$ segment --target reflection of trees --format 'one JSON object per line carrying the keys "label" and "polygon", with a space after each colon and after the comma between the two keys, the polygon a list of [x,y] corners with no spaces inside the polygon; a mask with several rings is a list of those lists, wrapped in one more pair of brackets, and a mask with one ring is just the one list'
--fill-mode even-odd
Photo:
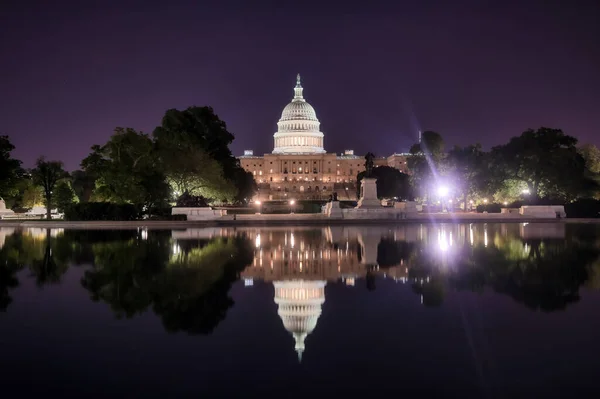
{"label": "reflection of trees", "polygon": [[0,311],[5,311],[12,301],[9,291],[17,287],[19,283],[16,274],[25,268],[29,268],[39,287],[53,283],[57,283],[68,269],[70,254],[70,243],[60,235],[52,237],[50,229],[45,229],[42,234],[36,234],[28,231],[15,233],[7,237],[4,245],[0,250]]}
{"label": "reflection of trees", "polygon": [[[40,287],[49,284],[55,284],[59,282],[61,278],[66,272],[69,266],[69,243],[60,238],[53,239],[51,236],[51,229],[46,229],[44,239],[34,241],[34,245],[39,246],[34,253],[38,255],[31,259],[29,265],[31,271],[36,280],[36,284]],[[56,247],[60,248],[58,252],[59,256],[56,256]]]}
{"label": "reflection of trees", "polygon": [[[224,319],[227,311],[234,303],[228,295],[232,283],[238,278],[239,271],[252,262],[253,249],[250,241],[244,237],[220,238],[209,241],[202,241],[174,243],[167,237],[155,235],[150,232],[147,240],[132,239],[127,241],[120,241],[94,244],[95,264],[94,269],[85,273],[81,283],[92,293],[92,299],[107,302],[118,317],[130,317],[151,307],[161,318],[167,331],[186,331],[190,333],[209,333]],[[174,253],[171,257],[171,249]]]}
{"label": "reflection of trees", "polygon": [[579,300],[579,288],[586,283],[599,256],[600,251],[593,240],[586,239],[582,240],[570,235],[561,240],[543,239],[522,240],[514,236],[506,235],[501,237],[497,236],[492,245],[476,245],[472,247],[464,243],[457,245],[452,254],[447,256],[442,263],[436,250],[428,247],[420,247],[414,254],[410,264],[409,275],[412,280],[413,292],[423,296],[424,305],[440,305],[445,290],[452,289],[481,292],[487,287],[499,293],[507,295],[516,301],[534,310],[552,311],[563,309],[570,304]]}

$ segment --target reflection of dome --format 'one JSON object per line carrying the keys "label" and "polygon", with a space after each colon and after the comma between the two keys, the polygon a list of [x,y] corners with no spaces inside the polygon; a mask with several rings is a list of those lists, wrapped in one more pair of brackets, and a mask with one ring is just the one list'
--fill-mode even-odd
{"label": "reflection of dome", "polygon": [[300,361],[305,347],[304,340],[315,328],[319,317],[321,313],[321,307],[325,300],[325,295],[324,288],[327,282],[323,281],[312,281],[292,280],[290,281],[278,281],[274,282],[275,292],[275,302],[278,306],[278,313],[282,320],[287,331],[291,332],[295,340],[295,348]]}
{"label": "reflection of dome", "polygon": [[323,133],[319,131],[320,123],[317,117],[314,109],[304,98],[302,93],[303,89],[300,82],[300,75],[298,75],[296,87],[294,89],[295,95],[292,101],[284,109],[278,124],[278,131],[274,135],[275,143],[273,153],[324,153],[323,144]]}

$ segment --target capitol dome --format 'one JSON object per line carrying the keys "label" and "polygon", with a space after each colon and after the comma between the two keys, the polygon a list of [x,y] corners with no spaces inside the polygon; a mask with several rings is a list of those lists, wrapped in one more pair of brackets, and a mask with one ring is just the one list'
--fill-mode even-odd
{"label": "capitol dome", "polygon": [[294,89],[294,97],[290,103],[285,107],[278,123],[278,130],[274,135],[274,148],[273,153],[281,153],[285,154],[294,153],[325,153],[323,146],[323,133],[319,131],[320,125],[314,109],[303,97],[303,88],[301,85],[300,75],[298,75],[296,85]]}
{"label": "capitol dome", "polygon": [[278,306],[278,314],[282,320],[285,329],[291,333],[295,341],[295,349],[300,361],[305,348],[305,339],[315,328],[319,317],[321,313],[321,308],[325,300],[325,295],[324,288],[327,282],[319,281],[288,280],[290,281],[274,281],[275,293],[275,302]]}

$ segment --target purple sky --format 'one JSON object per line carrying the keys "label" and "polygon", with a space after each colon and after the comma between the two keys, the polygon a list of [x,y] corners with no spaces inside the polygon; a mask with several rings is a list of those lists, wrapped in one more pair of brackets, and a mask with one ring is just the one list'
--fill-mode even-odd
{"label": "purple sky", "polygon": [[229,1],[218,2],[186,1],[104,2],[105,6],[91,6],[93,2],[4,0],[0,13],[0,134],[8,134],[17,148],[15,154],[29,167],[39,155],[64,161],[68,169],[76,169],[91,145],[104,143],[117,125],[152,132],[166,109],[210,104],[236,136],[232,151],[237,155],[247,148],[259,153],[272,151],[272,137],[283,107],[292,99],[296,73],[303,75],[304,95],[317,111],[328,152],[339,152],[347,148],[362,154],[370,150],[379,156],[407,149],[416,139],[418,129],[439,131],[450,145],[480,142],[486,147],[498,144],[530,127],[548,126],[560,128],[583,141],[600,145],[600,8],[591,1],[522,2],[442,1],[348,2],[330,6],[324,1],[265,2]]}

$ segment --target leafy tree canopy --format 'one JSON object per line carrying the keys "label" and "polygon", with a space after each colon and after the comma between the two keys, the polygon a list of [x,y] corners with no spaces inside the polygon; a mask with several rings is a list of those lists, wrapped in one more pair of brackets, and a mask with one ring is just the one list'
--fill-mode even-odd
{"label": "leafy tree canopy", "polygon": [[32,178],[34,183],[42,188],[44,197],[44,204],[46,208],[47,215],[47,219],[51,220],[51,213],[53,205],[54,190],[58,182],[68,176],[68,173],[64,170],[63,163],[59,161],[46,161],[44,157],[42,157],[37,160],[35,168],[31,171]]}
{"label": "leafy tree canopy", "polygon": [[117,128],[107,143],[102,146],[96,145],[92,147],[92,153],[82,161],[81,165],[85,173],[96,178],[96,186],[93,199],[124,203],[143,204],[149,206],[158,205],[166,202],[169,196],[169,188],[159,163],[156,162],[156,154],[153,141],[146,135],[129,128]]}
{"label": "leafy tree canopy", "polygon": [[520,136],[512,138],[507,144],[492,148],[495,170],[501,173],[496,177],[502,180],[510,179],[524,182],[527,186],[531,196],[535,199],[543,196],[566,199],[573,198],[583,190],[585,185],[584,177],[585,167],[585,160],[578,152],[576,147],[577,139],[564,134],[562,130],[542,127],[536,130],[529,129]]}
{"label": "leafy tree canopy", "polygon": [[0,198],[9,197],[14,196],[18,194],[18,182],[22,179],[24,171],[21,167],[21,161],[18,160],[11,157],[11,153],[15,148],[7,136],[0,136]]}

